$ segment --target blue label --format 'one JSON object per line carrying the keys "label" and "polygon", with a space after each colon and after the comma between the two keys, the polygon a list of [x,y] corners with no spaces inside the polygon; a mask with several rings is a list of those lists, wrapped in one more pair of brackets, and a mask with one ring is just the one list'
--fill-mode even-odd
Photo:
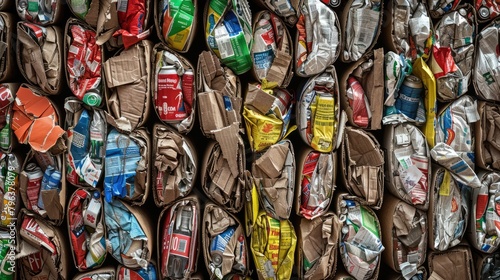
{"label": "blue label", "polygon": [[232,10],[226,14],[226,15],[224,19],[224,25],[226,29],[230,36],[231,37],[233,37],[237,35],[242,32],[241,26],[240,25],[238,19]]}
{"label": "blue label", "polygon": [[263,52],[254,53],[253,55],[254,61],[254,65],[259,69],[266,69],[270,68],[274,59],[274,53],[272,49],[269,49]]}
{"label": "blue label", "polygon": [[229,96],[223,96],[224,104],[226,112],[227,111],[231,111],[233,110],[232,103],[232,102]]}

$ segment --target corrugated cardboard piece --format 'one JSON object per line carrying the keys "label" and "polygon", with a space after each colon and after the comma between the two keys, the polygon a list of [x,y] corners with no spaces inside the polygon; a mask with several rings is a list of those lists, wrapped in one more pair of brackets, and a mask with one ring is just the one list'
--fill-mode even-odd
{"label": "corrugated cardboard piece", "polygon": [[19,178],[20,192],[20,196],[26,208],[30,203],[27,192],[28,190],[28,174],[26,171],[26,166],[30,163],[34,163],[41,168],[43,173],[46,169],[50,165],[61,172],[60,192],[54,189],[48,190],[43,190],[41,197],[45,209],[41,210],[39,208],[31,210],[46,220],[49,224],[57,226],[61,225],[64,221],[67,205],[66,201],[67,195],[66,180],[65,176],[66,172],[66,167],[63,156],[62,154],[55,156],[48,153],[41,153],[31,150],[26,156]]}
{"label": "corrugated cardboard piece", "polygon": [[474,267],[471,251],[468,246],[458,246],[443,252],[430,251],[428,257],[428,264],[430,276],[429,275],[429,280],[475,280]]}
{"label": "corrugated cardboard piece", "polygon": [[[205,207],[202,225],[202,248],[204,255],[204,259],[206,267],[211,278],[217,277],[218,279],[230,275],[246,276],[249,272],[249,247],[245,237],[244,228],[240,221],[233,215],[225,211],[220,207],[212,203],[208,203]],[[224,242],[227,242],[224,247]]]}
{"label": "corrugated cardboard piece", "polygon": [[384,173],[384,153],[380,148],[379,144],[373,135],[360,129],[346,127],[341,152],[340,163],[342,174],[341,178],[343,183],[350,193],[357,196],[368,205],[374,209],[378,209],[382,206],[384,185],[383,183]]}
{"label": "corrugated cardboard piece", "polygon": [[[11,47],[15,44],[14,31],[15,27],[16,29],[15,20],[16,20],[13,14],[2,12],[0,12],[0,22],[3,23],[3,28],[0,32],[0,82],[11,81],[15,76],[18,72],[16,65],[15,54],[15,48]],[[11,2],[6,0],[3,2]]]}
{"label": "corrugated cardboard piece", "polygon": [[475,156],[477,166],[484,169],[491,170],[500,170],[500,132],[497,128],[497,123],[500,123],[500,106],[496,105],[496,104],[483,101],[477,101],[477,110],[480,117],[479,121],[475,123],[475,147],[476,151]]}
{"label": "corrugated cardboard piece", "polygon": [[276,219],[285,220],[289,218],[292,210],[294,193],[296,171],[295,170],[295,158],[292,144],[290,140],[284,140],[272,146],[259,156],[252,164],[252,175],[259,194],[259,199],[261,207],[271,216]]}
{"label": "corrugated cardboard piece", "polygon": [[150,61],[152,45],[152,42],[144,40],[129,49],[122,51],[115,56],[108,59],[103,65],[108,90],[105,95],[107,102],[107,122],[121,131],[129,132],[139,127],[144,125],[148,118],[150,111],[151,93],[150,95],[151,79],[151,65]]}
{"label": "corrugated cardboard piece", "polygon": [[[330,207],[336,187],[338,162],[336,152],[326,153],[320,153],[315,151],[311,148],[298,148],[298,153],[296,153],[296,158],[297,170],[295,192],[295,213],[299,216],[309,219],[314,219],[325,214]],[[308,173],[312,171],[312,175]]]}
{"label": "corrugated cardboard piece", "polygon": [[354,122],[353,109],[350,105],[348,96],[347,95],[348,79],[351,74],[354,77],[358,80],[365,92],[365,94],[368,100],[371,117],[369,120],[367,129],[374,130],[381,129],[383,113],[384,79],[384,50],[380,48],[368,53],[368,54],[358,61],[349,65],[340,76],[339,84],[340,94],[340,99],[341,107],[347,114],[349,125],[357,127],[358,126]]}
{"label": "corrugated cardboard piece", "polygon": [[[169,48],[164,43],[159,43],[154,46],[152,55],[154,60],[152,65],[154,73],[152,76],[152,99],[154,103],[156,113],[162,123],[171,126],[181,133],[186,134],[190,132],[194,125],[197,107],[197,95],[198,97],[197,89],[199,88],[196,83],[197,83],[195,76],[197,71],[191,63],[185,58]],[[187,70],[192,71],[193,76],[192,78],[193,82],[191,86],[191,94],[192,100],[190,100],[190,109],[191,111],[187,117],[181,120],[169,121],[163,120],[160,114],[159,110],[162,110],[156,102],[157,98],[159,98],[158,82],[158,75],[162,67],[169,65],[174,67],[180,79],[184,79],[184,75]],[[187,114],[187,105],[185,91],[183,82],[179,82],[182,90],[183,98],[183,105],[184,106]]]}
{"label": "corrugated cardboard piece", "polygon": [[[385,152],[385,187],[395,196],[414,206],[419,209],[426,211],[429,206],[429,178],[431,173],[430,150],[425,135],[415,126],[409,123],[404,124],[390,124],[385,126],[383,147]],[[412,165],[408,166],[409,162]]]}
{"label": "corrugated cardboard piece", "polygon": [[245,146],[239,134],[238,124],[234,123],[232,125],[221,129],[212,131],[217,141],[210,141],[206,148],[201,168],[201,182],[203,190],[207,196],[228,211],[232,213],[237,213],[242,209],[244,201],[244,194],[245,184],[243,175],[246,161],[245,156]]}
{"label": "corrugated cardboard piece", "polygon": [[207,137],[214,138],[213,130],[221,129],[230,125],[236,123],[241,127],[242,94],[240,81],[238,76],[230,69],[221,65],[220,61],[215,54],[205,51],[199,55],[197,68],[198,70],[197,78],[198,96],[198,117],[202,133]]}
{"label": "corrugated cardboard piece", "polygon": [[382,252],[383,261],[393,270],[407,277],[414,275],[418,272],[418,268],[423,265],[426,259],[427,245],[427,218],[426,213],[418,209],[391,195],[386,195],[384,201],[382,208],[377,213],[380,218],[380,223],[382,231],[382,241],[386,249]]}
{"label": "corrugated cardboard piece", "polygon": [[[201,225],[201,212],[200,203],[198,197],[193,195],[177,200],[176,203],[168,207],[164,208],[160,215],[157,225],[157,235],[158,239],[157,246],[157,254],[159,266],[159,274],[162,279],[173,278],[174,274],[177,279],[190,279],[191,275],[198,269],[196,268],[200,249],[199,242],[200,242],[199,229]],[[186,247],[184,252],[186,257],[181,258],[186,261],[184,269],[172,265],[173,261],[181,261],[178,259],[169,261],[169,258],[172,257],[171,251],[175,251],[171,239],[173,234],[181,235],[185,242]],[[184,211],[190,212],[191,220],[186,220],[182,213]],[[184,227],[188,227],[190,232],[185,231]]]}
{"label": "corrugated cardboard piece", "polygon": [[157,206],[161,207],[169,205],[179,198],[188,196],[196,183],[199,165],[197,154],[193,144],[188,137],[180,134],[171,128],[160,124],[156,124],[153,129],[153,144],[152,153],[154,166],[152,172],[152,177],[155,181],[153,191],[153,195]]}
{"label": "corrugated cardboard piece", "polygon": [[298,227],[297,233],[298,239],[297,256],[299,279],[309,279],[313,280],[322,279],[331,279],[335,273],[338,259],[337,255],[338,249],[338,245],[342,224],[336,215],[332,212],[328,212],[322,216],[312,220],[301,218]]}
{"label": "corrugated cardboard piece", "polygon": [[[17,269],[23,279],[35,278],[46,279],[60,279],[64,280],[68,279],[70,254],[68,244],[67,237],[61,228],[47,224],[45,220],[29,213],[24,209],[20,213],[17,225],[18,229],[17,255],[19,267]],[[22,225],[26,222],[25,226]]]}
{"label": "corrugated cardboard piece", "polygon": [[[24,22],[18,22],[17,29],[18,41],[16,45],[16,56],[18,66],[25,79],[33,85],[39,86],[43,91],[49,94],[59,94],[62,88],[64,67],[63,61],[63,34],[61,29],[56,26],[43,27]],[[36,41],[33,36],[38,39]]]}

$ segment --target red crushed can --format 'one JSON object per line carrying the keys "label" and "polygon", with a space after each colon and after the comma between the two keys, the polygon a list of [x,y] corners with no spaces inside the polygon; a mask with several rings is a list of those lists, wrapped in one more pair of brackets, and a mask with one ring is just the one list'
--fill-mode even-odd
{"label": "red crushed can", "polygon": [[181,85],[181,79],[177,73],[175,66],[162,66],[157,77],[157,86],[156,107],[160,120],[167,122],[179,122],[187,117]]}
{"label": "red crushed can", "polygon": [[190,115],[192,109],[193,99],[194,76],[193,70],[189,69],[188,70],[187,69],[182,77],[182,92],[184,96],[185,110],[187,115]]}

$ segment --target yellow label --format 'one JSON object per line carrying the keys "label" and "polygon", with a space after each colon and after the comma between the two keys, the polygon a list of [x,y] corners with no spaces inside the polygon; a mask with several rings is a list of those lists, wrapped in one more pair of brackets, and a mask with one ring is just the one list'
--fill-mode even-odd
{"label": "yellow label", "polygon": [[311,141],[311,146],[316,150],[322,152],[330,152],[333,147],[333,138],[335,131],[335,119],[334,115],[335,109],[335,99],[331,96],[320,96],[316,98],[317,102],[316,103],[314,115],[313,128],[313,137]]}
{"label": "yellow label", "polygon": [[439,191],[439,195],[442,196],[449,196],[451,192],[451,180],[449,171],[445,170],[442,183],[441,183]]}
{"label": "yellow label", "polygon": [[246,121],[245,122],[246,129],[252,149],[257,152],[262,151],[279,141],[281,137],[283,126],[283,122],[277,118],[273,115],[265,116],[248,109],[245,106],[244,110],[243,115]]}
{"label": "yellow label", "polygon": [[423,58],[418,58],[415,62],[413,66],[413,74],[422,80],[423,84],[426,91],[424,103],[426,112],[426,121],[423,127],[423,132],[426,137],[429,147],[433,148],[435,144],[435,130],[437,123],[436,117],[437,111],[436,84],[436,80],[431,70],[424,61]]}
{"label": "yellow label", "polygon": [[253,181],[253,179],[251,182],[252,186],[250,191],[251,201],[247,201],[246,206],[245,212],[246,226],[246,231],[249,236],[251,229],[255,224],[255,222],[259,213],[259,197],[257,189]]}

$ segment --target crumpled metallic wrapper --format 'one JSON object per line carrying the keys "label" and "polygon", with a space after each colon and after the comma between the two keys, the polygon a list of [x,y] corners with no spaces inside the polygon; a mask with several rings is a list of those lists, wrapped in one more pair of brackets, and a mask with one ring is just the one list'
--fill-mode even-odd
{"label": "crumpled metallic wrapper", "polygon": [[284,220],[289,219],[293,205],[295,183],[296,167],[292,142],[288,140],[284,140],[274,145],[273,145],[264,152],[258,155],[256,160],[252,163],[252,175],[259,194],[259,199],[261,207],[267,212],[267,214],[278,220]]}
{"label": "crumpled metallic wrapper", "polygon": [[477,279],[493,279],[499,275],[500,275],[500,252],[498,252],[498,251],[491,254],[485,256],[480,264],[481,265],[477,267]]}
{"label": "crumpled metallic wrapper", "polygon": [[298,251],[298,259],[299,275],[300,279],[312,280],[315,279],[329,279],[334,275],[338,259],[337,253],[338,249],[338,241],[340,236],[342,224],[337,216],[333,212],[329,212],[324,215],[316,219],[310,220],[303,218],[300,221],[297,233],[299,242],[297,249]]}
{"label": "crumpled metallic wrapper", "polygon": [[198,166],[197,154],[192,143],[184,136],[163,125],[156,124],[153,130],[153,151],[154,165],[152,174],[155,181],[153,192],[157,206],[164,206],[170,204],[179,198],[187,196],[191,191],[195,183]]}
{"label": "crumpled metallic wrapper", "polygon": [[396,49],[397,53],[401,53],[405,56],[413,60],[419,57],[426,59],[429,57],[432,44],[432,39],[433,32],[431,19],[429,15],[425,1],[413,0],[394,0],[388,5],[392,5],[392,20],[390,20],[392,24],[392,44]]}
{"label": "crumpled metallic wrapper", "polygon": [[222,129],[236,122],[240,128],[242,125],[242,119],[241,112],[243,104],[240,79],[230,68],[222,65],[218,57],[214,54],[207,51],[202,51],[198,58],[198,72],[197,76],[198,96],[198,117],[202,133],[207,137],[214,138],[213,130]]}
{"label": "crumpled metallic wrapper", "polygon": [[265,211],[261,210],[257,216],[255,225],[251,234],[251,249],[257,274],[259,279],[270,280],[286,280],[291,278],[294,265],[294,257],[297,241],[296,234],[292,223],[288,220],[277,220],[267,215]]}
{"label": "crumpled metallic wrapper", "polygon": [[214,130],[217,142],[212,142],[208,145],[204,156],[201,177],[203,190],[208,197],[228,211],[232,213],[237,213],[242,209],[244,201],[244,190],[245,188],[244,175],[246,159],[245,154],[245,147],[242,139],[238,133],[238,127],[234,122],[233,125],[223,129],[218,132]]}
{"label": "crumpled metallic wrapper", "polygon": [[433,179],[430,186],[432,190],[431,193],[431,204],[428,213],[429,226],[432,227],[429,237],[429,243],[431,248],[440,251],[444,251],[460,243],[466,230],[469,214],[468,189],[466,186],[456,182],[453,178],[448,170],[436,165],[433,169]]}
{"label": "crumpled metallic wrapper", "polygon": [[415,126],[409,123],[393,125],[387,126],[384,136],[384,147],[387,152],[386,154],[385,186],[392,194],[408,203],[420,209],[426,209],[428,206],[428,194],[429,190],[428,183],[430,171],[430,150],[425,137],[421,131]]}
{"label": "crumpled metallic wrapper", "polygon": [[360,129],[346,127],[341,152],[341,166],[340,170],[343,170],[342,178],[348,191],[352,194],[357,196],[371,207],[377,209],[381,207],[382,203],[382,198],[384,186],[384,153],[379,144],[373,135]]}
{"label": "crumpled metallic wrapper", "polygon": [[357,61],[369,51],[373,48],[378,38],[381,31],[380,25],[382,24],[383,12],[383,1],[375,0],[355,0],[347,2],[349,6],[344,7],[344,11],[342,16],[343,44],[342,54],[341,58],[343,62],[352,62]]}
{"label": "crumpled metallic wrapper", "polygon": [[492,101],[500,101],[500,95],[497,93],[500,92],[500,62],[499,58],[500,56],[497,51],[500,38],[500,19],[495,19],[478,34],[476,44],[476,49],[474,71],[474,82],[476,93],[480,98]]}
{"label": "crumpled metallic wrapper", "polygon": [[340,114],[339,85],[335,68],[334,66],[329,66],[326,71],[308,80],[301,93],[298,101],[297,116],[297,125],[301,138],[310,146],[314,149],[321,152],[329,152],[337,148],[337,138],[342,134],[339,130],[340,124]]}
{"label": "crumpled metallic wrapper", "polygon": [[[241,279],[249,273],[249,247],[245,235],[243,224],[234,216],[225,211],[220,207],[212,203],[208,203],[205,207],[202,224],[202,237],[203,251],[205,258],[205,264],[212,279],[228,279],[227,276],[232,275],[232,277],[240,276],[236,279]],[[222,245],[226,241],[227,243],[221,256],[220,251],[211,244]],[[222,256],[222,262],[217,264],[215,259]],[[218,256],[212,254],[217,250]],[[224,238],[224,241],[219,239]]]}
{"label": "crumpled metallic wrapper", "polygon": [[63,37],[61,29],[55,26],[44,27],[25,22],[18,22],[17,27],[17,32],[18,40],[16,49],[18,65],[21,72],[28,82],[39,87],[45,92],[51,94],[58,94],[61,90],[63,79],[64,64],[62,60],[63,56]]}
{"label": "crumpled metallic wrapper", "polygon": [[490,170],[500,170],[500,132],[498,129],[500,126],[500,106],[484,101],[478,101],[478,111],[480,118],[478,122],[477,121],[475,127],[476,133],[476,163],[478,167]]}
{"label": "crumpled metallic wrapper", "polygon": [[427,3],[428,7],[431,17],[435,19],[438,18],[442,17],[445,13],[456,9],[456,7],[460,4],[461,0],[427,0]]}
{"label": "crumpled metallic wrapper", "polygon": [[435,39],[431,60],[429,64],[435,76],[437,85],[437,96],[440,101],[451,101],[467,93],[473,70],[475,45],[474,45],[477,28],[475,13],[471,5],[465,5],[458,8],[458,10],[446,13],[435,27]]}
{"label": "crumpled metallic wrapper", "polygon": [[490,253],[495,251],[500,244],[500,211],[497,209],[500,197],[500,173],[496,172],[486,172],[482,171],[479,175],[481,182],[481,188],[471,190],[471,206],[469,228],[468,232],[472,246],[485,253]]}
{"label": "crumpled metallic wrapper", "polygon": [[295,50],[295,67],[297,75],[304,77],[312,76],[322,72],[329,66],[335,62],[340,53],[341,39],[341,34],[338,16],[333,9],[319,0],[304,0],[301,9],[301,14],[297,23],[297,40]]}

